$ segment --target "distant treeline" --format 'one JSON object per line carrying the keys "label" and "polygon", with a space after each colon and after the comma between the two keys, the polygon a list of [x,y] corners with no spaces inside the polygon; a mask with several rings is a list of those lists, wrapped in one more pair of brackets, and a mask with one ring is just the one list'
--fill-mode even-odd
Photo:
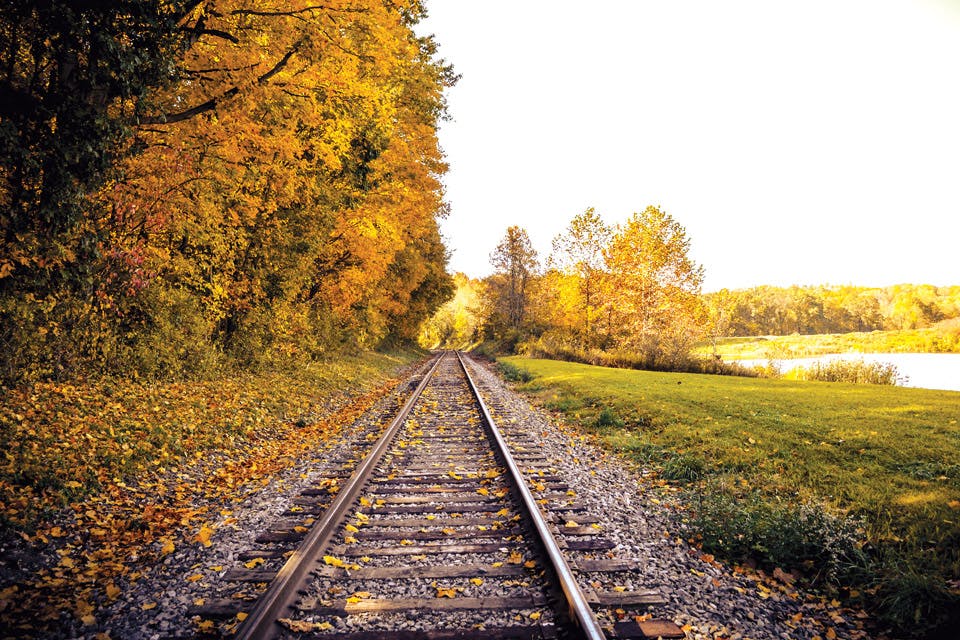
{"label": "distant treeline", "polygon": [[736,336],[844,333],[862,331],[916,329],[930,327],[941,321],[960,317],[960,286],[938,287],[930,285],[902,284],[881,288],[846,286],[793,286],[788,288],[764,286],[740,290],[724,290],[703,295],[710,313],[715,335]]}

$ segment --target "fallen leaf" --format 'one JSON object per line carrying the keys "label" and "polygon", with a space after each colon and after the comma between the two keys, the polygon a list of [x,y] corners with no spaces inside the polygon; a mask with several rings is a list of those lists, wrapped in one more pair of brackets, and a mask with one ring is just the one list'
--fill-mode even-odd
{"label": "fallen leaf", "polygon": [[197,582],[203,579],[203,575],[198,573],[190,576],[186,578],[186,581],[191,582]]}
{"label": "fallen leaf", "polygon": [[483,579],[478,577],[474,577],[476,578],[471,578],[470,581],[473,585],[479,586],[483,584]]}
{"label": "fallen leaf", "polygon": [[258,557],[250,560],[244,563],[244,566],[249,569],[254,569],[259,566],[264,564],[266,562],[265,558]]}
{"label": "fallen leaf", "polygon": [[195,536],[194,539],[205,547],[211,547],[211,537],[214,532],[214,529],[206,524],[204,524]]}
{"label": "fallen leaf", "polygon": [[456,598],[456,588],[439,588],[438,586],[436,598]]}
{"label": "fallen leaf", "polygon": [[140,605],[141,610],[146,611],[151,610],[157,607],[157,602],[147,602],[149,603],[144,603]]}

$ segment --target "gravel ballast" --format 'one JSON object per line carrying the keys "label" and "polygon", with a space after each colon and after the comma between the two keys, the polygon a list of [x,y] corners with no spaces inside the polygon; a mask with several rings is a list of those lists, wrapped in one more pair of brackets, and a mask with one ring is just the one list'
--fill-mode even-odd
{"label": "gravel ballast", "polygon": [[[604,588],[657,589],[668,602],[654,612],[681,625],[690,639],[770,639],[863,638],[853,612],[830,608],[821,598],[799,592],[789,584],[760,579],[719,563],[682,539],[676,518],[676,494],[644,472],[605,452],[513,391],[487,365],[475,362],[470,370],[496,420],[536,437],[539,452],[547,457],[551,470],[570,486],[599,527],[598,534],[614,542],[613,558],[635,560],[642,571],[628,575],[590,575]],[[234,597],[238,591],[257,592],[255,583],[241,587],[222,578],[230,570],[243,566],[244,554],[257,546],[254,541],[261,532],[290,522],[290,508],[302,491],[332,474],[336,461],[349,459],[370,444],[368,434],[378,431],[410,386],[402,383],[398,391],[381,399],[359,421],[343,430],[344,438],[319,456],[313,455],[294,465],[241,502],[232,505],[215,524],[210,546],[182,544],[154,567],[142,567],[142,577],[118,585],[123,595],[97,612],[96,626],[73,625],[60,637],[162,640],[168,638],[194,637],[200,629],[222,632],[236,627],[236,619],[214,624],[191,615],[192,610],[205,602]]]}

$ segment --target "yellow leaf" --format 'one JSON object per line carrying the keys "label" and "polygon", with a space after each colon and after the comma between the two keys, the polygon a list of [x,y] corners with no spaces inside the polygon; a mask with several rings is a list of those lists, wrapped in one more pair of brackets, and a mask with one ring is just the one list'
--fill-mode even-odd
{"label": "yellow leaf", "polygon": [[351,604],[358,603],[362,600],[360,597],[353,596],[346,598],[346,602]]}
{"label": "yellow leaf", "polygon": [[446,527],[441,530],[441,532],[447,535],[451,535],[455,533],[457,531],[456,530],[450,527]]}
{"label": "yellow leaf", "polygon": [[198,573],[199,574],[194,574],[186,578],[186,581],[191,582],[197,582],[203,579],[203,575]]}
{"label": "yellow leaf", "polygon": [[511,551],[508,557],[507,562],[511,564],[519,564],[523,563],[523,558],[522,554],[517,551]]}
{"label": "yellow leaf", "polygon": [[456,588],[439,588],[438,586],[436,598],[452,598],[456,597]]}
{"label": "yellow leaf", "polygon": [[141,610],[146,611],[151,610],[157,607],[157,603],[155,602],[147,602],[149,603],[144,603],[140,605]]}
{"label": "yellow leaf", "polygon": [[112,581],[106,586],[105,591],[108,598],[112,600],[119,596],[122,590],[116,586]]}
{"label": "yellow leaf", "polygon": [[368,507],[372,505],[371,501],[365,497],[361,497],[359,501],[362,506],[366,506]]}
{"label": "yellow leaf", "polygon": [[524,563],[524,567],[531,569],[535,568],[537,564],[535,560],[530,560],[525,562]]}
{"label": "yellow leaf", "polygon": [[564,526],[568,528],[574,528],[579,526],[579,522],[578,524],[577,522],[572,520],[567,520]]}
{"label": "yellow leaf", "polygon": [[534,612],[528,615],[529,619],[533,620],[535,621],[540,619],[542,614],[539,612]]}
{"label": "yellow leaf", "polygon": [[326,555],[322,558],[326,564],[337,567],[343,567],[344,565],[343,561],[333,556]]}
{"label": "yellow leaf", "polygon": [[263,565],[266,561],[263,557],[258,557],[250,560],[244,563],[244,566],[249,569],[253,569],[258,566]]}
{"label": "yellow leaf", "polygon": [[346,536],[344,539],[344,543],[347,544],[354,544],[358,543],[358,539],[352,536]]}
{"label": "yellow leaf", "polygon": [[827,640],[834,640],[838,637],[835,631],[832,627],[828,627],[825,634]]}
{"label": "yellow leaf", "polygon": [[92,614],[87,614],[80,618],[82,623],[86,626],[92,626],[96,624],[96,617]]}
{"label": "yellow leaf", "polygon": [[362,562],[367,563],[371,562],[372,559],[368,556],[364,556],[360,558],[361,563]]}
{"label": "yellow leaf", "polygon": [[345,527],[346,530],[353,533],[359,532],[359,528],[351,524],[347,524]]}
{"label": "yellow leaf", "polygon": [[424,517],[429,520],[433,520],[437,517],[433,514],[428,514]]}
{"label": "yellow leaf", "polygon": [[955,510],[960,510],[960,500],[952,500],[948,502],[948,507]]}
{"label": "yellow leaf", "polygon": [[293,527],[293,530],[298,533],[304,533],[308,531],[308,527],[307,527],[299,525]]}
{"label": "yellow leaf", "polygon": [[481,487],[482,488],[477,489],[477,493],[485,496],[489,495],[489,490],[485,488]]}
{"label": "yellow leaf", "polygon": [[616,592],[621,592],[621,593],[626,591],[626,587],[622,586],[614,586],[613,589]]}
{"label": "yellow leaf", "polygon": [[161,550],[161,554],[166,555],[174,552],[175,546],[172,539],[168,537],[164,537],[160,539],[163,543]]}
{"label": "yellow leaf", "polygon": [[359,592],[354,592],[352,595],[359,598],[369,598],[373,595],[369,592],[365,591],[357,591]]}
{"label": "yellow leaf", "polygon": [[470,579],[470,582],[475,585],[478,586],[482,585],[484,581],[482,580],[484,579],[476,577]]}
{"label": "yellow leaf", "polygon": [[203,524],[193,540],[200,543],[205,547],[210,547],[211,543],[210,541],[211,537],[214,532],[214,529],[206,524]]}
{"label": "yellow leaf", "polygon": [[248,616],[248,614],[244,612],[241,612],[237,613],[236,617],[238,621],[243,622]]}
{"label": "yellow leaf", "polygon": [[502,567],[504,563],[499,561],[497,562],[492,563],[491,567],[497,568]]}
{"label": "yellow leaf", "polygon": [[199,630],[204,633],[212,633],[215,629],[215,623],[210,620],[202,620],[197,625]]}

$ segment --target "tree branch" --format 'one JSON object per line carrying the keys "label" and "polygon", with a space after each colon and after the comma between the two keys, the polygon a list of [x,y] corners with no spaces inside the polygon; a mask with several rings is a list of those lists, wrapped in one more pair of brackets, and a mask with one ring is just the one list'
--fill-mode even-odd
{"label": "tree branch", "polygon": [[[139,119],[139,125],[172,124],[186,120],[216,108],[218,104],[240,93],[240,86],[234,86],[221,94],[193,107],[175,114],[164,114],[156,116],[149,116]],[[295,43],[271,69],[257,78],[257,84],[265,84],[284,68],[303,43],[304,38]]]}

